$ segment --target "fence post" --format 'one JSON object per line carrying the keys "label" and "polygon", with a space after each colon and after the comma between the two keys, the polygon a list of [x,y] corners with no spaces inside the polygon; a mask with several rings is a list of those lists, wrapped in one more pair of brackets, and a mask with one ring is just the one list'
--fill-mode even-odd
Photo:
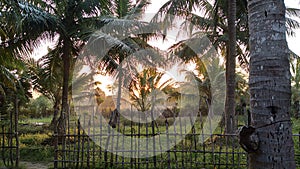
{"label": "fence post", "polygon": [[80,138],[81,140],[80,133],[80,118],[82,117],[79,117],[77,121],[77,127],[76,125],[77,129],[78,143],[77,156],[76,165],[76,169],[80,168],[79,167],[80,155],[80,145],[81,147],[80,142]]}
{"label": "fence post", "polygon": [[57,126],[54,126],[54,168],[57,169],[58,167],[58,137]]}
{"label": "fence post", "polygon": [[19,144],[18,129],[18,101],[19,101],[17,96],[16,94],[15,103],[15,131],[16,147],[16,162],[15,164],[17,169],[19,166]]}

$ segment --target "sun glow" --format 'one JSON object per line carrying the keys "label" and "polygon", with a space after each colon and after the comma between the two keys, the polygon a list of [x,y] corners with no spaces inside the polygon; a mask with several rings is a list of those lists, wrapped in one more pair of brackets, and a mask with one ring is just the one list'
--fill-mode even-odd
{"label": "sun glow", "polygon": [[107,76],[99,74],[98,74],[94,76],[94,80],[95,82],[99,82],[101,83],[97,85],[103,92],[104,90],[105,96],[112,96],[113,94],[113,87],[115,80],[116,79],[111,76]]}

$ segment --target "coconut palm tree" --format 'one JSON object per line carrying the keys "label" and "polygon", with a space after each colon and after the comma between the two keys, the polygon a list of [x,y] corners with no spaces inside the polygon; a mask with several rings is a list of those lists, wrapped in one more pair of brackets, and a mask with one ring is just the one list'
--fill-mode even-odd
{"label": "coconut palm tree", "polygon": [[249,153],[249,168],[261,169],[282,168],[296,168],[294,156],[294,146],[292,136],[292,125],[290,117],[291,87],[291,80],[289,60],[289,52],[286,40],[286,21],[285,16],[286,10],[285,5],[283,0],[274,1],[270,0],[253,0],[248,1],[249,17],[250,43],[250,78],[249,83],[251,99],[251,123],[254,129],[250,134],[250,140],[257,143],[255,147]]}
{"label": "coconut palm tree", "polygon": [[[160,100],[157,96],[159,93],[164,91],[162,90],[168,86],[172,85],[172,79],[167,79],[164,81],[162,81],[162,77],[164,76],[164,72],[159,72],[154,68],[147,68],[149,69],[145,69],[136,76],[138,77],[134,80],[130,82],[129,87],[130,100],[133,101],[133,104],[139,111],[144,112],[150,110],[151,107],[158,103],[163,101],[161,99],[165,100],[166,98],[161,97]],[[154,101],[153,98],[156,94],[156,98]]]}
{"label": "coconut palm tree", "polygon": [[[176,16],[185,20],[182,24],[182,30],[188,30],[186,31],[194,30],[190,28],[197,28],[200,32],[202,35],[204,30],[216,49],[220,49],[222,55],[226,55],[226,44],[228,41],[228,30],[229,9],[229,5],[227,1],[217,0],[212,3],[206,0],[185,1],[175,0],[169,0],[163,5],[153,19],[153,22],[163,22],[165,25],[172,27],[177,18],[172,16]],[[249,37],[247,0],[236,1],[236,18],[237,58],[241,65],[246,66],[248,65],[248,57],[249,53],[248,42]],[[287,34],[291,36],[295,34],[294,30],[300,28],[300,23],[294,17],[299,17],[300,9],[294,8],[286,8],[286,18]],[[203,15],[199,15],[194,12],[199,10]],[[169,14],[164,17],[160,17],[164,14]],[[244,47],[248,47],[245,50]]]}
{"label": "coconut palm tree", "polygon": [[50,127],[52,128],[56,127],[58,115],[60,110],[62,94],[62,76],[63,78],[61,59],[52,54],[55,52],[51,51],[53,52],[49,52],[46,56],[44,56],[37,61],[33,60],[32,58],[28,60],[27,61],[27,67],[28,67],[30,71],[33,88],[35,90],[39,92],[52,101],[53,105],[53,116]]}
{"label": "coconut palm tree", "polygon": [[0,85],[0,93],[3,97],[5,95],[6,91],[5,89],[9,89],[13,91],[16,91],[17,87],[20,82],[18,79],[18,74],[24,70],[25,66],[21,59],[20,54],[17,49],[28,47],[25,45],[23,45],[18,41],[13,38],[19,33],[14,27],[15,21],[12,20],[16,19],[16,16],[10,16],[13,12],[12,6],[10,9],[10,6],[1,2],[0,4],[0,8],[3,9],[7,9],[5,10],[1,10],[0,19],[0,38],[1,36],[0,44],[0,76],[1,80]]}
{"label": "coconut palm tree", "polygon": [[236,56],[236,28],[235,24],[236,20],[236,0],[228,0],[228,41],[226,59],[226,85],[227,83],[226,92],[225,113],[225,133],[232,134],[236,131],[235,116],[235,94],[236,84],[235,80]]}
{"label": "coconut palm tree", "polygon": [[291,56],[291,70],[292,78],[291,76],[292,88],[292,107],[293,115],[295,118],[299,118],[300,112],[300,102],[299,104],[300,98],[300,94],[299,96],[300,90],[300,60],[298,56],[296,54],[292,53]]}
{"label": "coconut palm tree", "polygon": [[[3,4],[5,4],[7,8],[1,8],[5,9],[3,22],[9,23],[7,29],[11,28],[12,30],[16,30],[15,36],[2,43],[10,45],[15,43],[26,44],[18,48],[27,51],[31,49],[43,39],[52,38],[58,35],[58,40],[55,47],[57,52],[55,56],[62,59],[63,74],[62,97],[62,110],[60,116],[60,124],[62,125],[66,116],[66,112],[68,112],[68,106],[69,84],[73,59],[75,59],[82,46],[92,32],[99,26],[102,26],[97,21],[100,15],[107,15],[109,12],[110,2],[105,0],[99,1],[92,1],[68,0],[64,1],[52,0],[48,1],[36,0],[31,1],[27,0],[5,1],[3,0]],[[15,24],[16,20],[18,24]]]}
{"label": "coconut palm tree", "polygon": [[[18,32],[18,30],[14,28],[15,23],[16,15],[10,16],[14,12],[12,7],[6,4],[1,1],[0,4],[1,11],[0,18],[0,73],[0,80],[1,78],[0,87],[0,101],[1,117],[4,121],[10,117],[3,118],[5,114],[13,117],[11,110],[13,107],[10,106],[14,105],[15,115],[20,105],[27,103],[32,96],[29,90],[31,86],[28,79],[29,79],[28,73],[24,63],[21,58],[20,48],[27,48],[26,44],[23,44],[16,40]],[[8,20],[8,22],[5,21]],[[10,122],[13,123],[13,121]]]}
{"label": "coconut palm tree", "polygon": [[[225,55],[226,61],[226,100],[225,109],[226,133],[233,133],[235,129],[234,119],[235,115],[235,73],[236,51],[236,45],[238,48],[238,56],[241,62],[246,62],[245,56],[242,52],[241,44],[247,46],[246,38],[242,35],[247,35],[247,22],[245,1],[240,1],[237,7],[236,3],[231,1],[215,1],[214,4],[210,4],[210,2],[205,0],[182,2],[184,4],[178,5],[176,0],[169,1],[160,9],[159,13],[165,13],[180,16],[187,20],[181,25],[186,28],[182,30],[191,30],[195,28],[199,31],[193,33],[193,37],[200,35],[205,31],[207,36],[213,44],[221,53]],[[204,16],[200,16],[193,13],[194,8],[199,9],[204,12]],[[240,36],[236,42],[235,22],[237,20],[237,29]],[[157,16],[153,21],[159,21]],[[165,18],[164,22],[170,19]],[[238,20],[235,18],[238,14]],[[227,7],[231,4],[231,8]],[[244,13],[240,12],[244,10]],[[188,57],[184,59],[190,58]]]}
{"label": "coconut palm tree", "polygon": [[[91,36],[86,48],[85,51],[87,55],[97,56],[97,60],[89,63],[93,67],[105,73],[116,77],[118,86],[116,106],[116,110],[112,113],[111,121],[119,121],[114,118],[119,117],[117,110],[120,110],[121,101],[122,87],[129,83],[129,80],[133,78],[138,72],[135,66],[140,63],[144,65],[157,66],[156,63],[158,64],[161,56],[158,51],[147,44],[146,40],[153,36],[157,35],[158,29],[155,25],[140,21],[143,12],[149,3],[149,0],[139,0],[134,3],[128,0],[116,0],[111,3],[115,4],[111,11],[112,15],[101,18],[100,22],[104,25],[100,30]],[[103,48],[107,46],[107,50]],[[131,55],[130,59],[127,58]]]}
{"label": "coconut palm tree", "polygon": [[[225,108],[226,116],[228,120],[227,125],[235,121],[230,118],[231,116],[234,120],[234,112],[235,108],[234,99],[234,94],[235,84],[234,80],[235,58],[237,58],[243,68],[248,69],[248,63],[249,49],[248,45],[249,33],[247,11],[247,0],[236,1],[236,5],[227,1],[216,0],[213,4],[206,0],[185,1],[173,0],[169,0],[162,6],[152,21],[157,22],[161,22],[172,27],[177,18],[172,16],[177,16],[186,20],[182,25],[184,27],[180,30],[194,30],[193,27],[201,31],[191,32],[192,38],[197,36],[198,34],[203,35],[203,31],[205,31],[207,36],[218,51],[225,57],[226,61],[227,92],[227,96]],[[287,28],[287,32],[289,35],[293,35],[293,30],[300,27],[298,22],[292,18],[299,14],[299,9],[289,8],[287,11],[287,18],[286,22]],[[230,41],[235,38],[231,34],[234,33],[233,25],[234,26],[233,20],[235,20],[236,26],[236,45],[230,45]],[[199,10],[203,12],[203,16],[199,16],[193,12]],[[226,127],[226,128],[230,129],[229,134],[234,131],[230,126],[236,126],[233,124]],[[236,19],[229,19],[236,13]],[[163,17],[161,17],[162,14],[170,14]],[[236,55],[236,57],[231,57],[231,55]],[[189,57],[184,58],[185,59],[189,59]],[[185,41],[181,42],[185,44]],[[236,47],[236,49],[232,48]]]}
{"label": "coconut palm tree", "polygon": [[[11,37],[13,37],[14,31],[6,31],[6,28],[2,21],[3,17],[0,17],[0,38],[1,36],[0,45],[0,80],[1,78],[0,87],[0,108],[1,124],[2,126],[9,125],[9,127],[5,127],[7,131],[2,132],[17,132],[18,120],[18,116],[19,106],[29,102],[29,98],[32,96],[29,90],[31,86],[28,79],[27,69],[26,69],[25,65],[20,58],[19,54],[15,48],[20,44],[12,44],[8,42]],[[9,161],[3,160],[4,165],[9,165],[18,167],[19,163],[19,152],[16,148],[16,155],[14,159],[11,155]],[[11,135],[7,137],[8,141],[8,146],[13,146],[13,138],[15,138],[18,145],[18,135]]]}

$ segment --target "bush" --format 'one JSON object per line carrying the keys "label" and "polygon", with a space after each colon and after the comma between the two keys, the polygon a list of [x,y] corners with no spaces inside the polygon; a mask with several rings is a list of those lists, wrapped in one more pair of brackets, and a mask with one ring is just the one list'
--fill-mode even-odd
{"label": "bush", "polygon": [[53,105],[49,99],[44,96],[41,96],[33,100],[30,100],[30,102],[20,109],[20,111],[19,115],[28,117],[33,118],[37,118],[46,117],[50,115],[52,115],[53,109],[52,111]]}

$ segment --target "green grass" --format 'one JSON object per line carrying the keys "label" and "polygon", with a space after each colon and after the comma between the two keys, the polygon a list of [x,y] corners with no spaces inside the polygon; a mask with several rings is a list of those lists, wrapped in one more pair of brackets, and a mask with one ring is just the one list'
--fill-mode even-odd
{"label": "green grass", "polygon": [[47,138],[49,137],[44,134],[36,134],[32,135],[31,134],[27,135],[22,135],[20,138],[20,157],[22,161],[39,162],[43,162],[48,163],[52,161],[54,156],[54,150],[53,146],[46,145],[42,145],[42,142]]}
{"label": "green grass", "polygon": [[[50,138],[52,134],[52,131],[48,130],[46,126],[37,126],[33,124],[29,123],[28,125],[24,125],[22,124],[19,126],[20,132],[19,131],[20,137],[19,135],[20,149],[20,158],[22,161],[39,162],[43,162],[48,163],[53,161],[54,154],[54,150],[53,146],[48,145],[44,144],[44,141]],[[44,122],[50,119],[51,118],[45,118],[43,119],[39,119]],[[27,121],[33,122],[37,121],[36,120],[36,119],[31,119]]]}
{"label": "green grass", "polygon": [[292,118],[292,124],[293,130],[293,134],[299,134],[300,132],[300,119],[298,119]]}
{"label": "green grass", "polygon": [[19,121],[19,124],[25,124],[27,123],[32,124],[39,123],[50,124],[52,119],[52,116],[48,116],[50,117],[36,118],[34,118],[30,119],[32,118],[24,119]]}
{"label": "green grass", "polygon": [[[122,157],[105,151],[100,147],[95,145],[95,147],[91,142],[90,147],[94,147],[97,151],[94,155],[91,151],[89,156],[95,155],[95,164],[90,158],[90,166],[93,166],[93,168],[104,168],[107,164],[106,168],[137,168],[139,162],[140,164],[139,168],[154,168],[154,159],[156,162],[156,168],[165,168],[170,165],[171,168],[200,168],[204,167],[208,169],[221,168],[245,168],[246,160],[247,156],[244,154],[232,154],[233,151],[238,152],[242,152],[243,150],[230,147],[225,148],[224,146],[213,145],[209,145],[198,147],[198,150],[206,150],[206,153],[201,153],[200,151],[197,153],[186,151],[188,152],[180,152],[180,150],[188,150],[188,148],[180,145],[181,143],[173,149],[178,152],[168,152],[160,154],[155,157],[143,158],[138,159]],[[83,152],[85,153],[80,152],[79,157],[75,154],[67,155],[65,160],[76,161],[76,158],[85,160],[85,163],[82,167],[79,162],[79,168],[90,168],[86,166],[87,156],[87,151]],[[69,163],[66,165],[70,168],[75,168],[77,163]],[[235,166],[230,165],[233,159],[235,162]],[[108,158],[106,163],[105,158],[105,153]],[[84,150],[88,150],[87,146],[84,146]],[[241,163],[238,166],[238,160]],[[117,159],[118,163],[119,164],[115,164]],[[62,155],[62,151],[58,154]],[[229,152],[226,155],[225,151]],[[217,165],[218,163],[224,165]],[[131,162],[133,164],[127,164]],[[228,164],[228,166],[225,165]]]}
{"label": "green grass", "polygon": [[[235,162],[239,161],[242,163],[246,162],[246,154],[233,155],[231,152],[236,151],[241,152],[245,152],[241,149],[234,148],[235,146],[230,145],[226,147],[226,140],[222,137],[217,136],[205,139],[205,144],[201,144],[198,139],[202,139],[197,135],[196,137],[197,146],[195,148],[194,141],[195,137],[192,135],[187,135],[185,140],[176,145],[176,150],[205,150],[207,153],[177,152],[164,153],[156,157],[157,164],[157,168],[163,168],[169,164],[168,160],[171,159],[171,168],[179,167],[179,168],[183,167],[181,163],[174,162],[183,160],[186,168],[200,168],[205,165],[200,164],[204,162],[209,163],[231,163],[233,158]],[[20,125],[20,152],[21,160],[35,162],[44,162],[46,163],[53,162],[54,152],[53,146],[46,145],[42,145],[43,142],[51,137],[53,131],[47,130],[47,126],[35,126],[34,122],[50,124],[52,117],[37,119],[29,119],[25,121],[30,125]],[[96,155],[95,163],[95,168],[102,168],[105,164],[104,158],[105,152],[100,146],[95,145],[95,149],[99,151],[94,154],[90,152],[90,156]],[[137,123],[132,126],[127,122],[124,122],[121,126],[121,132],[129,134],[133,130],[138,133],[138,127]],[[120,156],[116,157],[110,153],[107,153],[109,161],[113,159],[113,163],[117,157],[118,161],[130,162],[138,159],[124,158]],[[293,134],[299,134],[300,128],[300,119],[292,119],[293,123]],[[146,159],[140,159],[141,167],[145,167],[148,162],[148,168],[153,168],[153,158]],[[141,125],[140,132],[144,134],[152,134],[152,129],[150,124],[147,129],[146,125]],[[160,132],[165,132],[166,130],[164,119],[158,122],[159,128],[155,128],[155,131],[160,130]],[[295,151],[298,155],[300,153],[299,142],[299,138],[294,137]],[[219,168],[226,168],[226,165],[222,167],[220,166],[206,165],[205,168],[209,169],[214,167]],[[239,116],[239,125],[244,125],[244,116]],[[121,165],[107,166],[107,168],[123,168],[122,164]],[[215,131],[215,133],[220,133],[224,130],[219,126]],[[201,133],[201,125],[195,128],[196,133]],[[74,125],[70,134],[77,134],[77,132]],[[80,159],[82,156],[87,159],[87,151],[80,155]],[[131,168],[131,164],[124,164],[124,168]],[[87,141],[84,142],[84,150],[87,150]],[[168,130],[173,130],[175,126],[170,125]],[[93,148],[94,143],[90,140],[90,148]],[[100,131],[99,127],[95,131],[96,133]],[[300,162],[299,156],[295,159]],[[75,158],[76,154],[69,157]],[[200,163],[197,165],[192,163],[196,162]],[[133,164],[134,168],[138,164]],[[173,123],[170,119],[169,124]],[[81,166],[80,168],[85,168],[85,166]],[[227,168],[235,168],[230,166],[229,166]],[[72,143],[72,147],[76,144]],[[107,129],[103,129],[105,132]],[[187,161],[191,159],[193,161]],[[90,131],[92,134],[93,130]]]}
{"label": "green grass", "polygon": [[26,146],[28,147],[24,147],[20,148],[20,159],[23,161],[37,162],[48,163],[52,162],[54,157],[54,148],[50,146]]}

